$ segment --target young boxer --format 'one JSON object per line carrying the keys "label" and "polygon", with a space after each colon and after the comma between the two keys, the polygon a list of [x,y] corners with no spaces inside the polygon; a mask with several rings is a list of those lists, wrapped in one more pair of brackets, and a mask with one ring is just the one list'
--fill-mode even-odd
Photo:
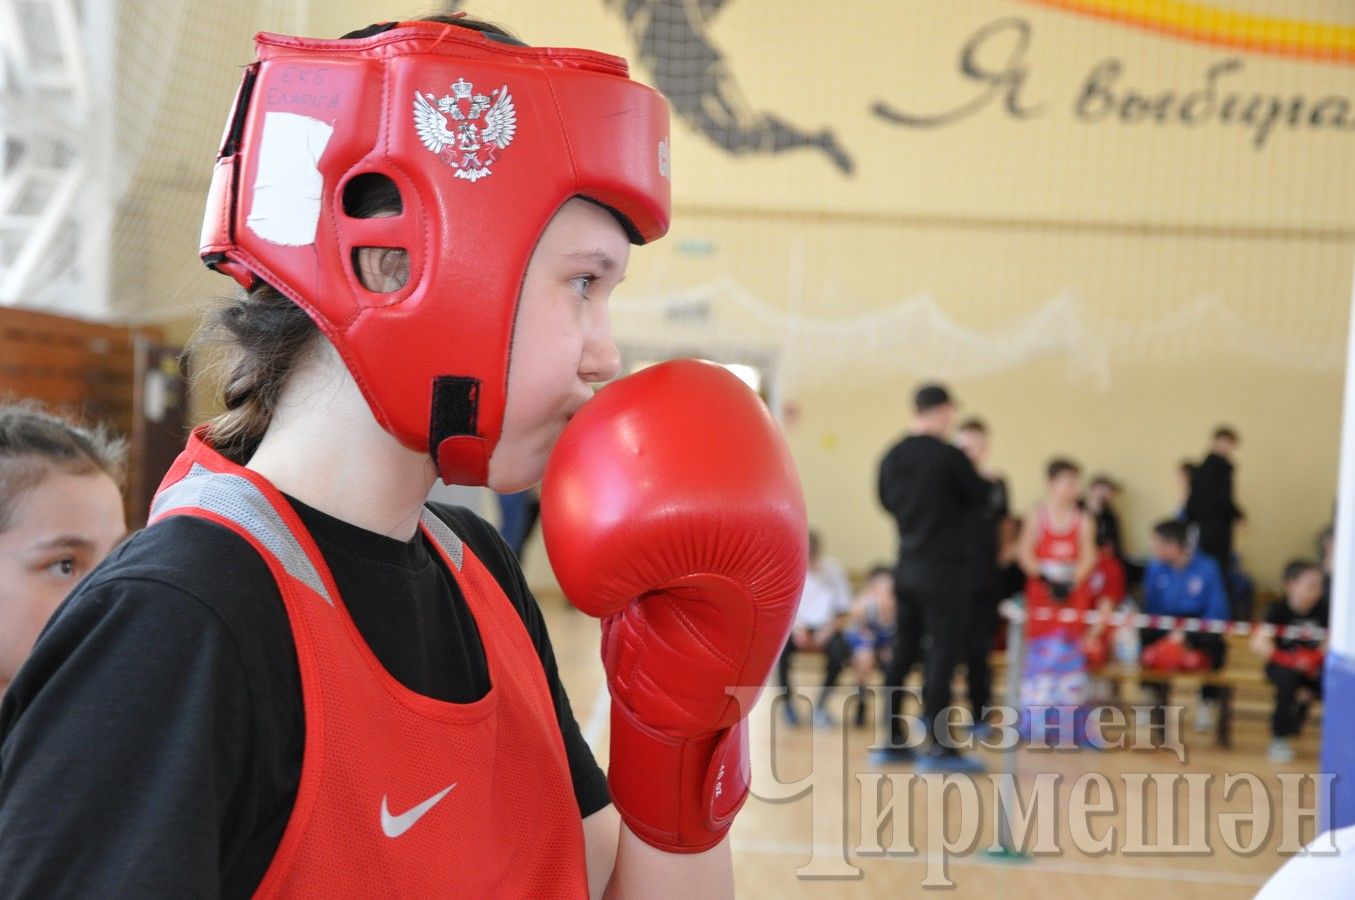
{"label": "young boxer", "polygon": [[[732,895],[728,830],[749,783],[742,715],[765,677],[786,637],[805,566],[803,499],[784,444],[761,403],[726,371],[701,363],[665,364],[591,395],[620,368],[606,309],[634,244],[661,238],[669,222],[668,109],[661,95],[629,79],[624,60],[584,50],[532,47],[466,18],[376,25],[334,41],[261,34],[229,117],[204,220],[202,258],[245,290],[220,318],[236,358],[224,385],[225,415],[197,431],[162,483],[146,530],[125,544],[76,593],[12,689],[0,721],[0,884],[13,896],[547,897]],[[435,479],[514,492],[539,480],[563,431],[545,490],[547,547],[571,600],[606,619],[603,657],[613,701],[608,782],[583,741],[558,677],[543,619],[506,545],[474,514],[423,502]]]}
{"label": "young boxer", "polygon": [[1023,674],[1021,727],[1023,734],[1040,735],[1044,724],[1033,720],[1033,711],[1048,706],[1073,722],[1073,740],[1086,742],[1088,683],[1084,614],[1090,609],[1092,596],[1085,581],[1095,562],[1093,520],[1078,506],[1081,472],[1076,463],[1059,458],[1047,464],[1046,496],[1026,519],[1019,539],[1018,558],[1027,577],[1026,604],[1030,617],[1027,627],[1029,642]]}

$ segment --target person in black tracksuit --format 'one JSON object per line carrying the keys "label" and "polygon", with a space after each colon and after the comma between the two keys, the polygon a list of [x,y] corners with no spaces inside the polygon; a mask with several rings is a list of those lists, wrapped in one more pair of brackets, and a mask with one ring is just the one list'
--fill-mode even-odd
{"label": "person in black tracksuit", "polygon": [[[924,672],[923,719],[930,731],[951,700],[951,678],[966,649],[964,633],[969,619],[969,597],[972,581],[969,531],[971,515],[990,499],[991,485],[980,476],[963,452],[945,440],[955,410],[947,390],[939,385],[925,385],[915,395],[915,415],[909,435],[887,452],[879,468],[878,497],[899,528],[899,553],[896,581],[898,630],[896,652],[885,678],[887,688],[899,688],[922,653],[923,638],[929,639]],[[908,759],[898,716],[902,702],[902,691],[892,690],[887,709],[890,746],[876,752],[883,762]],[[922,763],[929,768],[974,771],[982,765],[933,740]]]}
{"label": "person in black tracksuit", "polygon": [[[1230,574],[1233,568],[1233,531],[1236,522],[1244,518],[1244,514],[1234,501],[1234,465],[1232,460],[1238,445],[1238,436],[1230,427],[1220,427],[1214,433],[1211,451],[1193,471],[1190,481],[1190,489],[1185,508],[1185,517],[1188,524],[1197,530],[1197,549],[1216,561],[1228,587],[1231,604],[1236,604]],[[1239,618],[1239,609],[1231,611],[1234,619]]]}
{"label": "person in black tracksuit", "polygon": [[980,723],[991,697],[991,672],[989,661],[999,627],[998,604],[1004,596],[999,561],[1002,531],[1009,517],[1009,494],[1005,479],[987,470],[988,432],[985,423],[977,418],[970,418],[958,428],[956,442],[989,485],[987,500],[970,512],[969,537],[972,555],[971,562],[970,622],[967,630],[965,663],[967,672],[968,698],[975,722]]}

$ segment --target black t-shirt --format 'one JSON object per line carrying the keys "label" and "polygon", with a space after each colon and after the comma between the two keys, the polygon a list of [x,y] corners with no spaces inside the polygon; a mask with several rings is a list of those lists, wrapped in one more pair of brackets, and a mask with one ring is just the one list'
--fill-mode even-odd
{"label": "black t-shirt", "polygon": [[970,513],[973,578],[974,590],[990,597],[999,593],[1001,581],[998,562],[1001,523],[1009,516],[1008,488],[1004,479],[996,478],[988,482],[988,494],[985,502]]}
{"label": "black t-shirt", "polygon": [[[1321,600],[1306,615],[1299,615],[1293,611],[1286,600],[1280,599],[1269,606],[1264,617],[1264,622],[1280,627],[1301,626],[1327,629],[1329,618],[1329,605],[1326,599]],[[1274,638],[1277,650],[1290,651],[1302,648],[1307,649],[1318,649],[1322,644],[1321,639],[1309,640],[1280,637]]]}
{"label": "black t-shirt", "polygon": [[1191,479],[1190,490],[1186,505],[1186,519],[1199,527],[1200,550],[1211,555],[1225,555],[1231,552],[1233,523],[1243,516],[1234,499],[1234,468],[1231,462],[1219,454],[1211,453],[1199,465]]}
{"label": "black t-shirt", "polygon": [[[4,897],[103,896],[244,897],[254,892],[272,860],[291,813],[300,777],[305,722],[299,674],[286,611],[268,566],[248,542],[223,526],[195,517],[175,516],[130,538],[75,590],[54,616],[0,704],[0,883]],[[389,672],[411,691],[462,704],[482,697],[489,687],[483,649],[473,616],[437,554],[419,535],[407,543],[364,530],[291,500],[331,568],[341,596],[366,643]],[[562,686],[541,613],[510,553],[491,526],[465,509],[435,505],[434,510],[483,562],[518,611],[538,652],[555,705],[581,815],[585,818],[610,803],[604,776],[583,739]]]}
{"label": "black t-shirt", "polygon": [[991,484],[978,475],[968,457],[955,446],[929,435],[911,435],[896,445],[885,456],[880,465],[878,491],[881,504],[894,518],[898,528],[900,562],[966,565],[972,552],[968,533],[970,514],[980,509],[990,496]]}

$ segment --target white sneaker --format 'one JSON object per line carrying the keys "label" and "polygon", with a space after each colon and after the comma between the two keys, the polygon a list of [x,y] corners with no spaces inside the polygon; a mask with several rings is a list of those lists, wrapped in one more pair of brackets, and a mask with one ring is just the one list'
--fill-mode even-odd
{"label": "white sneaker", "polygon": [[1208,701],[1201,699],[1195,705],[1193,728],[1196,733],[1204,734],[1210,732],[1215,728],[1217,720],[1217,705],[1215,701]]}
{"label": "white sneaker", "polygon": [[1286,738],[1274,738],[1270,745],[1268,754],[1269,762],[1277,764],[1285,764],[1293,761],[1296,754],[1291,742]]}

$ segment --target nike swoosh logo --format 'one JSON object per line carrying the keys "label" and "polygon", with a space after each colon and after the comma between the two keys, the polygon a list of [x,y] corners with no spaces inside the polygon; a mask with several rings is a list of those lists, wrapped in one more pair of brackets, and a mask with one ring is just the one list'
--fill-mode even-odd
{"label": "nike swoosh logo", "polygon": [[387,797],[383,795],[381,810],[381,824],[383,832],[388,838],[398,838],[407,831],[450,792],[457,785],[454,783],[426,800],[403,813],[398,815],[393,815],[389,812]]}

